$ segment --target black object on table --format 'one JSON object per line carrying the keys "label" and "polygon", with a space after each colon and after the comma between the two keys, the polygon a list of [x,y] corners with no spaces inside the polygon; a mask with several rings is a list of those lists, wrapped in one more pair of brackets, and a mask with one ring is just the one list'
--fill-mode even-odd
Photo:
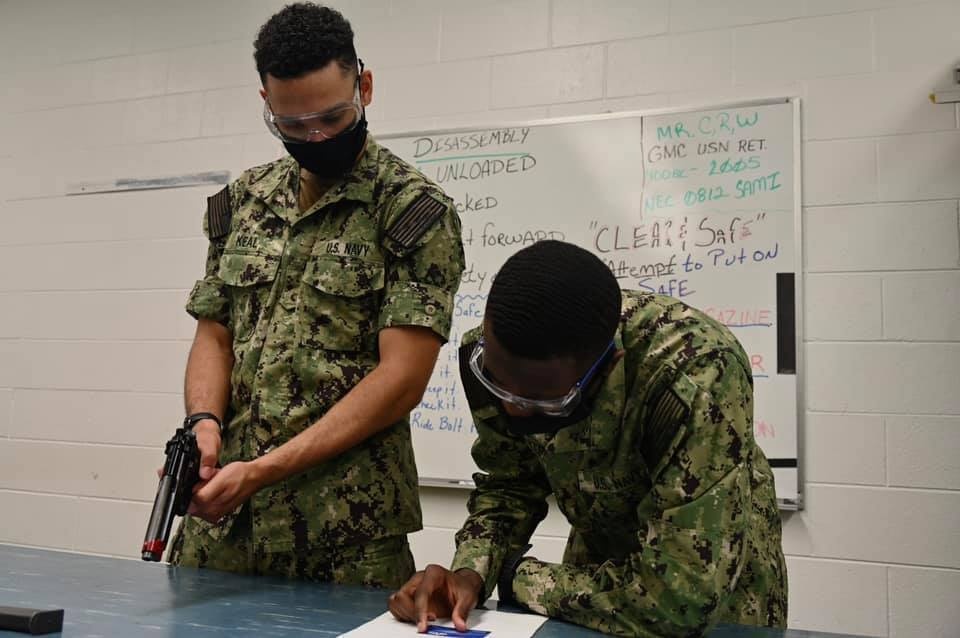
{"label": "black object on table", "polygon": [[61,631],[64,614],[64,609],[47,610],[28,608],[0,606],[0,630],[8,630],[36,635],[52,633]]}

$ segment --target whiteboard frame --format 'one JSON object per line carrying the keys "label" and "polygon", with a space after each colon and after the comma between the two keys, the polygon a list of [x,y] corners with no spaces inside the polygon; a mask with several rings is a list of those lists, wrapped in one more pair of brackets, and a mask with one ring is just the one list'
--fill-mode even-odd
{"label": "whiteboard frame", "polygon": [[804,509],[804,476],[805,422],[806,374],[804,310],[805,304],[805,274],[803,270],[802,176],[802,123],[801,102],[799,97],[793,97],[788,100],[793,106],[794,134],[795,145],[794,150],[794,201],[796,254],[794,295],[795,293],[795,325],[796,369],[797,381],[796,388],[797,410],[797,491],[796,500],[792,503],[787,499],[778,499],[779,509],[800,511]]}
{"label": "whiteboard frame", "polygon": [[[778,508],[783,511],[797,511],[803,509],[804,474],[803,470],[804,430],[805,370],[803,313],[804,289],[802,219],[802,150],[800,98],[796,96],[783,96],[715,103],[689,104],[670,107],[518,121],[480,122],[466,126],[398,131],[373,136],[378,140],[386,141],[391,139],[430,135],[447,135],[475,131],[479,129],[516,128],[646,117],[669,114],[680,114],[703,110],[729,109],[790,103],[793,107],[794,177],[794,238],[795,248],[794,281],[796,370],[796,429],[797,493],[795,498],[777,498]],[[474,481],[428,477],[417,477],[420,487],[434,487],[464,489],[474,489]]]}

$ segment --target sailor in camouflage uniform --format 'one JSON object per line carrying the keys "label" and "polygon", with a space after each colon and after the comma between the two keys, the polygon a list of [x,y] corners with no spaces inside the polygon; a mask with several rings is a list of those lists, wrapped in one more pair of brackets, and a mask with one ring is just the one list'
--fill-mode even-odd
{"label": "sailor in camouflage uniform", "polygon": [[261,28],[254,55],[264,84],[265,120],[292,156],[250,170],[209,200],[204,229],[210,241],[205,276],[193,289],[186,308],[199,322],[187,369],[186,400],[202,452],[201,486],[173,543],[170,559],[175,564],[396,588],[415,571],[405,535],[422,527],[408,413],[419,401],[451,324],[453,298],[464,264],[459,222],[451,200],[434,184],[367,135],[364,108],[370,101],[373,80],[354,54],[350,24],[336,11],[303,2],[283,9]]}
{"label": "sailor in camouflage uniform", "polygon": [[[493,280],[482,328],[466,334],[460,353],[461,376],[478,430],[472,453],[479,468],[466,522],[456,536],[457,551],[450,571],[433,564],[390,597],[390,608],[396,617],[425,626],[429,618],[451,616],[462,630],[467,613],[499,586],[500,601],[512,601],[530,610],[612,634],[631,636],[698,636],[718,622],[785,627],[787,582],[772,472],[752,433],[752,381],[749,362],[740,344],[724,325],[671,297],[619,290],[616,280],[599,258],[571,244],[550,241],[534,244],[511,257]],[[526,555],[529,539],[547,511],[546,497],[552,494],[572,527],[562,563],[548,563]]]}

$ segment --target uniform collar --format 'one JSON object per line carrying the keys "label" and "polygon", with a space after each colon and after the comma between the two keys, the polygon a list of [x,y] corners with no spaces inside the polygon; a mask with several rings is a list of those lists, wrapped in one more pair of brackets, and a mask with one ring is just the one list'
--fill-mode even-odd
{"label": "uniform collar", "polygon": [[366,204],[372,203],[374,196],[373,184],[378,176],[382,147],[368,133],[363,153],[352,170],[334,183],[308,211],[302,213],[298,207],[297,197],[300,167],[294,159],[288,155],[253,174],[245,189],[267,205],[276,214],[292,225],[311,215],[318,210],[340,200],[351,200]]}

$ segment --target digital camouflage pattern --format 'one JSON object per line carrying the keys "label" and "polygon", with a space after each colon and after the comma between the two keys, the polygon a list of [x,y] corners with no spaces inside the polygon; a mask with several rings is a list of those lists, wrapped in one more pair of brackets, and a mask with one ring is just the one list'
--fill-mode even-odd
{"label": "digital camouflage pattern", "polygon": [[253,541],[250,511],[245,506],[235,518],[228,534],[212,549],[210,543],[186,542],[184,534],[178,534],[171,550],[178,564],[247,574],[323,582],[333,582],[394,589],[400,587],[415,570],[414,560],[405,535],[386,537],[347,547],[308,547],[292,551],[268,552]]}
{"label": "digital camouflage pattern", "polygon": [[[305,212],[298,208],[299,166],[289,157],[247,171],[229,186],[233,212],[229,233],[210,242],[205,275],[191,293],[186,308],[193,316],[214,319],[232,331],[234,363],[231,375],[231,399],[222,439],[221,464],[256,458],[283,444],[315,422],[378,364],[378,330],[392,326],[424,326],[446,340],[452,320],[453,299],[464,265],[459,219],[449,198],[424,176],[369,137],[364,152],[353,171],[331,187]],[[419,530],[422,524],[409,422],[404,419],[336,458],[256,493],[239,511],[250,510],[252,552],[324,552]],[[229,552],[237,511],[215,526],[187,516],[172,560],[211,564],[219,551]],[[445,205],[445,212],[415,241],[400,244],[387,236],[393,225],[404,220],[403,213],[426,195]]]}
{"label": "digital camouflage pattern", "polygon": [[[752,434],[752,380],[748,359],[734,336],[718,322],[672,298],[624,291],[623,317],[615,344],[626,351],[602,385],[589,418],[556,433],[521,436],[510,433],[498,405],[489,396],[469,397],[479,435],[471,451],[480,470],[469,504],[470,515],[457,536],[457,552],[451,569],[472,568],[484,577],[488,596],[498,579],[504,557],[522,548],[547,512],[546,497],[552,493],[572,528],[561,565],[528,558],[519,564],[512,584],[517,601],[531,610],[613,634],[633,636],[698,636],[717,621],[785,627],[787,603],[786,569],[781,547],[781,526],[770,467]],[[477,340],[480,330],[474,330],[463,341]]]}

